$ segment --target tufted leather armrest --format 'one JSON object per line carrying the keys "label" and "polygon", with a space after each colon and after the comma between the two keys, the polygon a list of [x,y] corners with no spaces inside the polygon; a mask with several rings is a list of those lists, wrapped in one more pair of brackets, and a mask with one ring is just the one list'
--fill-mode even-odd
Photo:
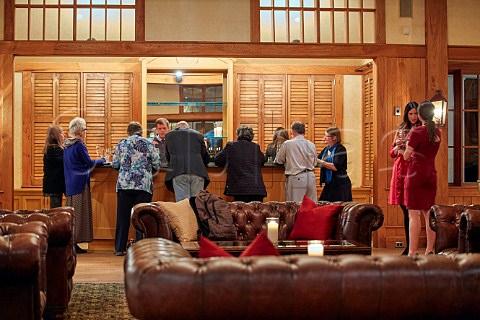
{"label": "tufted leather armrest", "polygon": [[129,308],[132,315],[139,319],[302,319],[428,319],[475,319],[480,312],[477,294],[480,290],[480,255],[459,255],[455,257],[435,256],[420,256],[416,257],[394,256],[377,257],[358,255],[312,257],[305,255],[279,256],[260,256],[245,258],[219,258],[199,259],[189,257],[179,245],[160,238],[140,240],[136,245],[129,248],[125,262],[125,289]]}
{"label": "tufted leather armrest", "polygon": [[[48,244],[48,231],[45,223],[38,221],[34,221],[23,224],[18,224],[6,222],[0,222],[0,244],[0,277],[2,280],[2,285],[0,288],[0,304],[2,312],[2,316],[6,319],[12,319],[25,318],[22,314],[33,314],[30,318],[41,319],[46,303],[47,288],[46,271],[46,259]],[[21,245],[12,247],[16,240],[20,241]],[[22,305],[21,312],[13,306]],[[28,248],[32,251],[23,251]],[[12,317],[7,316],[11,312]],[[28,302],[32,303],[30,306]]]}
{"label": "tufted leather armrest", "polygon": [[48,231],[48,247],[46,263],[47,265],[47,293],[48,297],[45,312],[45,317],[58,316],[62,317],[70,299],[73,286],[73,276],[75,272],[76,262],[76,255],[73,244],[74,210],[72,207],[58,207],[60,208],[35,210],[20,210],[16,211],[0,210],[0,222],[10,222],[20,224],[25,224],[34,221],[39,221],[46,224]]}
{"label": "tufted leather armrest", "polygon": [[459,253],[480,253],[480,210],[468,208],[462,213],[460,217],[459,232]]}
{"label": "tufted leather armrest", "polygon": [[170,227],[168,218],[166,214],[156,205],[156,201],[151,203],[142,203],[135,205],[132,209],[132,224],[136,230],[144,234],[145,238],[157,237],[161,237],[169,240],[173,240],[173,236],[172,231]]}

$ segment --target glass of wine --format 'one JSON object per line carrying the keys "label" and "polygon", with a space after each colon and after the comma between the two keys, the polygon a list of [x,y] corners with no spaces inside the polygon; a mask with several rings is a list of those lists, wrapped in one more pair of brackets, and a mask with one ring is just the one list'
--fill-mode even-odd
{"label": "glass of wine", "polygon": [[104,152],[103,148],[99,145],[97,144],[95,147],[96,154],[99,159],[104,153]]}

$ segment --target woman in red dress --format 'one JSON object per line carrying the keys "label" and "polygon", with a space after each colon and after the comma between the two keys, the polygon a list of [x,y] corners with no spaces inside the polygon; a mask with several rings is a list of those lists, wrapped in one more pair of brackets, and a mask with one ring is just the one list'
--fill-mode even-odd
{"label": "woman in red dress", "polygon": [[410,135],[404,155],[405,160],[411,160],[405,180],[405,203],[409,211],[409,226],[410,240],[409,255],[417,255],[417,250],[421,227],[420,214],[423,213],[426,225],[427,244],[425,255],[433,254],[433,248],[436,235],[429,225],[428,211],[435,202],[436,191],[437,187],[437,175],[435,167],[435,158],[439,148],[440,142],[440,131],[436,127],[433,121],[434,111],[434,107],[432,103],[428,101],[424,101],[419,106],[417,110],[418,116],[422,123],[422,125],[411,130]]}
{"label": "woman in red dress", "polygon": [[388,199],[388,203],[392,205],[399,205],[402,210],[404,217],[404,227],[406,238],[406,247],[402,254],[403,255],[407,255],[409,251],[409,217],[408,210],[404,202],[404,182],[410,161],[405,161],[399,151],[400,150],[404,151],[409,137],[410,130],[422,124],[418,118],[417,111],[418,104],[413,101],[408,103],[405,107],[403,121],[399,126],[389,152],[390,157],[394,158],[395,160],[392,171],[392,177],[390,185],[390,190]]}

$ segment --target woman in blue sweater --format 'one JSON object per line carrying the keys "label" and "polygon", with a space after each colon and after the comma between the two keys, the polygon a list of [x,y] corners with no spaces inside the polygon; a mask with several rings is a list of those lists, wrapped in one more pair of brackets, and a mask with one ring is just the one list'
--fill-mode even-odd
{"label": "woman in blue sweater", "polygon": [[64,169],[66,188],[66,206],[72,206],[75,210],[75,217],[74,240],[77,253],[83,253],[87,252],[76,244],[83,242],[92,242],[93,236],[92,207],[90,189],[90,172],[91,168],[104,163],[106,159],[92,160],[89,155],[84,141],[86,137],[87,129],[85,119],[77,117],[69,123],[69,132],[71,137],[66,140],[64,144]]}

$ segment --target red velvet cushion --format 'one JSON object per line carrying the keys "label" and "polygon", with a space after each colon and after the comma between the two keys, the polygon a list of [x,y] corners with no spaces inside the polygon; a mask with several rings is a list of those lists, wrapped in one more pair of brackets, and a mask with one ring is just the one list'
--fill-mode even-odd
{"label": "red velvet cushion", "polygon": [[[262,256],[273,255],[278,256],[279,254],[277,250],[264,232],[260,232],[256,237],[252,243],[243,251],[240,257],[258,256]],[[201,236],[199,240],[200,249],[199,252],[199,258],[222,257],[232,257],[232,255],[228,253],[216,244],[205,237]]]}
{"label": "red velvet cushion", "polygon": [[289,236],[289,240],[327,240],[331,239],[331,236],[336,225],[337,216],[343,208],[341,205],[333,205],[317,206],[316,203],[306,196],[304,196],[302,203],[299,209],[293,229]]}

